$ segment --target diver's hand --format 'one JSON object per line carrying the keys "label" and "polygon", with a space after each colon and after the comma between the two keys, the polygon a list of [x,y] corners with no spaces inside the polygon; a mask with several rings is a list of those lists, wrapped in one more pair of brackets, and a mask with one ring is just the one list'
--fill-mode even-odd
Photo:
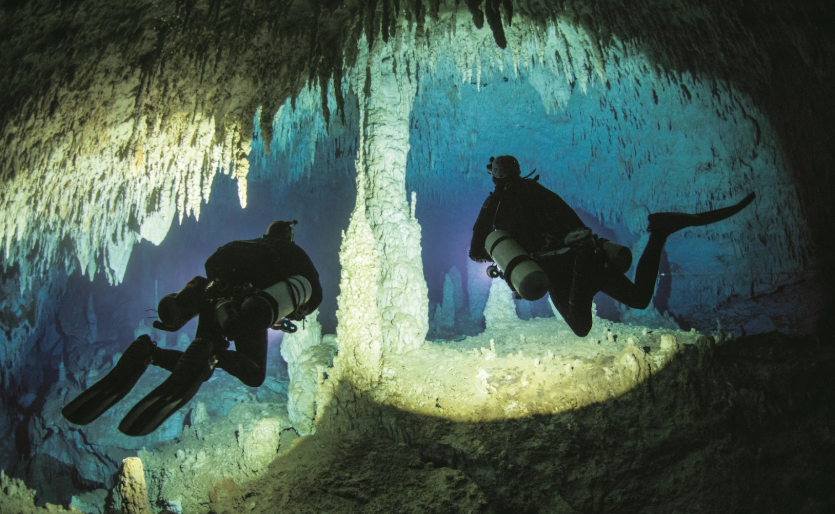
{"label": "diver's hand", "polygon": [[566,235],[563,242],[564,246],[572,248],[579,248],[583,247],[594,246],[593,234],[590,228],[584,227],[570,232]]}
{"label": "diver's hand", "polygon": [[468,251],[468,256],[470,260],[481,263],[488,262],[492,262],[491,259],[485,257],[481,255],[474,254],[472,250],[472,249]]}

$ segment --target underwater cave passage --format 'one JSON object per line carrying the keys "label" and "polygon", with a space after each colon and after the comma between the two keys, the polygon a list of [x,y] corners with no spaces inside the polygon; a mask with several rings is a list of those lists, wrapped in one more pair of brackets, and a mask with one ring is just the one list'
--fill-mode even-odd
{"label": "underwater cave passage", "polygon": [[[210,115],[193,116],[207,145],[181,149],[202,165],[150,161],[142,152],[132,164],[185,173],[166,179],[168,198],[136,188],[136,203],[122,225],[93,215],[98,232],[72,229],[50,248],[74,274],[47,292],[58,291],[49,310],[26,312],[43,335],[26,349],[9,415],[0,419],[17,437],[5,460],[28,463],[18,471],[49,500],[65,500],[82,490],[91,504],[104,505],[122,454],[137,452],[145,463],[157,507],[188,509],[210,493],[172,489],[166,473],[217,481],[214,472],[232,466],[241,482],[263,474],[279,450],[283,453],[298,436],[314,435],[326,412],[328,429],[353,430],[358,416],[337,392],[344,383],[378,407],[475,426],[531,419],[599,407],[647,386],[649,379],[694,348],[713,348],[710,338],[780,330],[807,334],[815,316],[815,295],[807,295],[806,249],[810,240],[776,135],[766,118],[743,93],[704,77],[659,67],[638,50],[590,48],[583,28],[564,25],[536,35],[520,23],[506,30],[517,51],[498,51],[490,34],[459,26],[456,38],[439,40],[430,55],[411,44],[364,45],[342,81],[312,83],[273,112],[254,112],[253,137],[235,130],[217,149]],[[191,402],[148,437],[128,439],[115,430],[124,412],[167,373],[153,367],[120,405],[86,427],[71,426],[59,417],[63,404],[111,370],[131,339],[146,333],[161,347],[183,349],[194,337],[195,321],[170,335],[150,328],[159,299],[202,273],[205,259],[228,240],[258,238],[274,219],[297,220],[296,239],[316,263],[325,293],[319,312],[291,335],[271,334],[267,378],[261,388],[248,388],[225,373],[215,373]],[[523,172],[562,197],[597,235],[630,249],[634,258],[629,279],[648,240],[647,215],[661,211],[702,212],[732,205],[754,190],[758,200],[742,214],[713,225],[684,229],[667,239],[653,301],[646,310],[629,309],[601,294],[596,295],[590,333],[578,338],[547,298],[533,302],[514,300],[508,287],[467,256],[473,224],[493,184],[485,165],[497,155],[515,155]],[[99,207],[91,188],[81,203],[55,208],[56,216],[78,217]],[[22,289],[33,266],[9,272],[9,290]],[[120,199],[132,195],[116,178],[103,189]],[[37,322],[38,312],[55,312]]]}

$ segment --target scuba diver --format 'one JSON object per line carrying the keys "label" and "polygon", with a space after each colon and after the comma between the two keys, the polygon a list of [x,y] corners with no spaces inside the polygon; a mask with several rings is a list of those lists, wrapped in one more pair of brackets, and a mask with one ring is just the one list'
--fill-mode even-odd
{"label": "scuba diver", "polygon": [[[290,320],[300,321],[321,304],[322,292],[318,273],[307,253],[293,242],[295,220],[288,222],[278,220],[270,224],[265,235],[257,239],[231,242],[219,248],[205,263],[206,277],[196,276],[180,291],[161,298],[158,307],[158,320],[152,324],[159,330],[175,332],[196,316],[198,320],[195,339],[184,351],[158,348],[148,335],[141,335],[127,348],[114,368],[103,378],[64,407],[61,414],[73,424],[85,425],[95,420],[129,393],[150,364],[161,367],[172,373],[167,379],[132,408],[120,423],[119,430],[127,435],[140,436],[149,434],[191,399],[216,368],[222,369],[250,387],[260,387],[266,376],[268,327],[293,333],[297,328]],[[229,341],[235,341],[235,351],[229,350]]]}
{"label": "scuba diver", "polygon": [[485,201],[474,225],[469,257],[476,262],[495,262],[487,269],[491,278],[504,277],[517,299],[538,300],[548,292],[555,306],[575,334],[583,338],[592,328],[591,306],[594,295],[600,291],[631,308],[644,309],[650,304],[654,291],[664,244],[671,234],[688,227],[707,225],[729,218],[739,212],[754,200],[755,194],[751,193],[736,205],[699,214],[667,212],[648,215],[650,238],[636,268],[634,284],[624,274],[633,263],[630,249],[598,237],[582,222],[574,210],[559,196],[538,183],[538,175],[532,179],[521,176],[520,166],[515,156],[503,155],[491,158],[487,167],[493,178],[495,189]]}

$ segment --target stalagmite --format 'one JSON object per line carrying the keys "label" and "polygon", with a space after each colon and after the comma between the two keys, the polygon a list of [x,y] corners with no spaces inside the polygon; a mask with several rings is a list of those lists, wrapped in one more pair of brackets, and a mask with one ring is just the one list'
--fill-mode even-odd
{"label": "stalagmite", "polygon": [[484,310],[489,294],[492,281],[486,276],[485,269],[487,265],[483,263],[477,263],[468,259],[467,264],[467,282],[468,304],[469,315],[471,320],[479,324],[483,321]]}
{"label": "stalagmite", "polygon": [[314,432],[313,422],[317,408],[315,400],[322,378],[323,371],[330,367],[337,349],[332,343],[332,336],[323,340],[321,324],[317,321],[318,309],[308,316],[306,320],[296,333],[284,335],[281,346],[281,354],[287,363],[290,382],[287,393],[288,397],[287,404],[288,416],[299,435],[308,435]]}
{"label": "stalagmite", "polygon": [[519,321],[511,290],[505,281],[500,279],[494,279],[491,285],[489,294],[484,311],[485,322],[488,329],[493,328],[506,327],[514,323]]}
{"label": "stalagmite", "polygon": [[142,461],[137,457],[129,457],[123,460],[123,464],[121,472],[119,476],[119,484],[118,488],[122,504],[122,512],[125,514],[152,514],[148,502],[148,498],[144,472]]}

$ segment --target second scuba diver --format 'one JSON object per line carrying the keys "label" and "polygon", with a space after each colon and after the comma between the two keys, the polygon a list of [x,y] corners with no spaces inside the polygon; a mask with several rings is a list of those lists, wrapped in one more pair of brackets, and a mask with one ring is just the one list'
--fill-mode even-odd
{"label": "second scuba diver", "polygon": [[[267,328],[293,332],[296,327],[289,320],[301,320],[321,304],[322,292],[318,273],[307,253],[293,242],[295,221],[276,221],[269,225],[266,235],[258,239],[231,242],[218,249],[205,263],[207,278],[196,276],[180,292],[162,297],[158,307],[159,320],[153,323],[157,329],[175,332],[196,316],[198,320],[195,339],[184,352],[158,348],[148,335],[142,335],[128,347],[114,368],[103,378],[64,407],[62,413],[69,422],[85,425],[95,420],[129,393],[150,364],[172,371],[167,379],[132,408],[119,425],[120,431],[131,436],[148,435],[191,399],[216,368],[222,369],[250,387],[259,387],[265,379],[267,358]],[[235,351],[228,350],[230,340],[235,342]]]}
{"label": "second scuba diver", "polygon": [[594,295],[599,291],[630,308],[646,309],[653,298],[664,243],[670,235],[685,228],[710,224],[723,220],[739,212],[754,200],[755,194],[751,193],[736,205],[699,214],[668,212],[650,214],[648,218],[650,237],[636,268],[634,284],[623,274],[631,267],[632,255],[627,248],[597,237],[562,198],[538,183],[538,176],[532,179],[522,178],[519,163],[514,156],[503,155],[492,159],[487,167],[493,177],[495,188],[485,201],[474,226],[469,255],[471,259],[480,262],[495,262],[499,267],[490,269],[493,277],[503,276],[519,299],[538,300],[548,293],[557,309],[575,334],[581,337],[588,334],[592,326],[591,306]]}

